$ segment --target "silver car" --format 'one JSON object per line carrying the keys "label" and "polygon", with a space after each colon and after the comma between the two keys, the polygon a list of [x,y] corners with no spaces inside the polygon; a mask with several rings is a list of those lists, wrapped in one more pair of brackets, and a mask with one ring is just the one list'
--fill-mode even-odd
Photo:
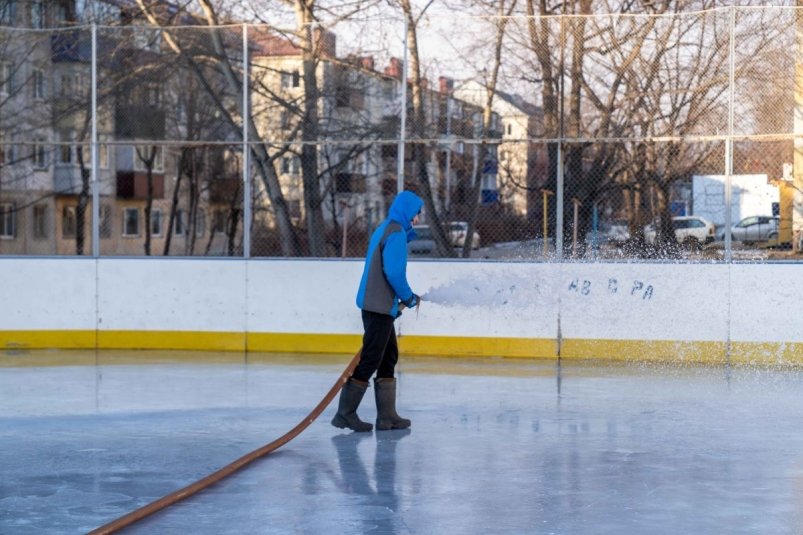
{"label": "silver car", "polygon": [[[779,218],[771,216],[751,216],[744,218],[731,228],[732,240],[743,242],[747,244],[775,239],[778,237]],[[724,229],[719,236],[720,240],[724,240]]]}
{"label": "silver car", "polygon": [[408,252],[411,256],[435,256],[437,252],[437,247],[429,225],[416,225],[412,227],[416,234],[416,238],[407,244]]}

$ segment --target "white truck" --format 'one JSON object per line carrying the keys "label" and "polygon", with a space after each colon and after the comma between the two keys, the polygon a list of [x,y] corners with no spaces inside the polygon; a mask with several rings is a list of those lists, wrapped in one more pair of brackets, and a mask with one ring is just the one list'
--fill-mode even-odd
{"label": "white truck", "polygon": [[[779,202],[779,190],[777,186],[769,183],[766,174],[755,175],[731,175],[731,225],[735,225],[744,218],[750,216],[773,216],[773,205],[777,206]],[[707,219],[719,228],[724,226],[726,212],[725,195],[726,175],[694,175],[692,186],[692,214]]]}

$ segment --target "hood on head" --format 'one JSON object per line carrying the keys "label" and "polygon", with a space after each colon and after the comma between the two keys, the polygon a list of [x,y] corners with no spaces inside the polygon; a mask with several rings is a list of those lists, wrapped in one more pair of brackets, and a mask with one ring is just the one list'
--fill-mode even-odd
{"label": "hood on head", "polygon": [[392,203],[388,214],[388,218],[401,224],[406,231],[411,229],[412,219],[418,214],[423,206],[423,200],[414,193],[407,191],[403,191],[396,196]]}

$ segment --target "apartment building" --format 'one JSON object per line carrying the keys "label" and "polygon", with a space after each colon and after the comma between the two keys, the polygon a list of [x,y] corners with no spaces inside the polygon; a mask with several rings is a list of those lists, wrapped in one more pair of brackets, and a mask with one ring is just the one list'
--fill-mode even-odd
{"label": "apartment building", "polygon": [[[535,143],[530,140],[540,138],[543,122],[541,109],[520,96],[496,89],[493,96],[492,107],[500,119],[501,137],[497,150],[497,158],[495,163],[496,177],[496,190],[499,201],[511,207],[517,214],[524,215],[531,214],[540,209],[540,195],[537,190],[545,184],[547,177],[547,147],[543,144]],[[469,80],[459,84],[454,91],[455,96],[478,105],[485,105],[489,91],[484,84],[475,80]],[[485,196],[488,197],[492,194],[486,190]]]}
{"label": "apartment building", "polygon": [[[238,108],[243,98],[221,69],[203,64],[214,54],[206,30],[186,28],[200,22],[187,15],[176,37],[183,49],[182,60],[158,29],[148,25],[134,2],[123,0],[72,2],[6,2],[0,14],[6,35],[0,60],[0,254],[91,254],[91,180],[92,44],[90,22],[102,23],[96,34],[97,86],[96,99],[100,253],[107,255],[230,255],[242,252],[242,129]],[[316,30],[315,95],[311,100],[304,86],[302,50],[289,39],[249,26],[249,93],[256,134],[248,140],[264,149],[264,162],[276,176],[295,227],[304,228],[308,202],[304,194],[305,182],[319,188],[323,225],[330,231],[346,224],[369,230],[383,219],[396,190],[402,65],[396,58],[380,69],[370,56],[338,56],[335,34]],[[426,126],[422,130],[408,120],[406,139],[423,130],[425,139],[414,141],[427,149],[426,172],[437,209],[448,219],[467,203],[471,184],[488,165],[477,160],[482,107],[453,95],[453,87],[426,87],[423,94]],[[275,216],[264,177],[252,167],[253,228],[272,232]],[[235,69],[241,69],[241,28],[219,31]],[[405,145],[404,182],[409,189],[419,189],[421,172],[412,160],[412,140]],[[496,179],[486,172],[483,176],[483,200],[497,203]],[[316,102],[315,122],[304,124],[307,103]],[[495,113],[492,137],[501,139],[500,117]],[[496,159],[496,141],[488,151]]]}
{"label": "apartment building", "polygon": [[147,27],[134,2],[119,1],[49,2],[0,1],[0,30],[4,35],[0,61],[0,254],[91,254],[91,110],[92,45],[90,23],[105,25],[97,33],[97,99],[98,169],[100,252],[107,255],[234,254],[242,248],[241,214],[240,155],[228,145],[201,146],[202,141],[226,142],[233,136],[215,131],[214,111],[206,110],[208,121],[201,126],[197,109],[189,116],[187,73],[176,70],[175,54],[166,47],[158,30]]}
{"label": "apartment building", "polygon": [[[325,198],[324,215],[326,220],[342,224],[345,218],[370,229],[384,218],[387,208],[397,189],[398,141],[400,134],[400,100],[403,63],[393,57],[384,68],[378,67],[373,57],[352,55],[343,57],[337,56],[336,35],[318,31],[315,37],[320,53],[316,59],[317,111],[320,121],[318,129],[318,168],[322,178],[320,186]],[[407,92],[408,116],[404,164],[404,180],[406,189],[419,189],[419,174],[412,159],[412,145],[419,142],[428,149],[426,169],[435,204],[443,214],[452,213],[454,205],[467,203],[467,189],[478,167],[476,142],[481,134],[482,108],[453,96],[451,87],[442,86],[430,87],[428,83],[423,93],[425,124],[422,130],[412,123],[411,92]],[[279,176],[294,214],[301,221],[304,210],[300,155],[299,132],[303,111],[298,105],[304,98],[302,50],[283,37],[271,34],[264,34],[252,38],[258,45],[253,53],[254,75],[272,97],[254,102],[255,114],[261,118],[261,126],[271,143],[288,145],[287,153],[280,158]],[[494,114],[494,136],[501,136],[498,114]],[[413,141],[416,131],[424,131],[423,140]],[[495,156],[495,144],[491,144],[491,153]]]}

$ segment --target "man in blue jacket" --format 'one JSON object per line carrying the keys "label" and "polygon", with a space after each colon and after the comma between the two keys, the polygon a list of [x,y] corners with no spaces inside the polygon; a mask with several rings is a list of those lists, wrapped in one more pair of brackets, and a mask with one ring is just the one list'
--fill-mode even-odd
{"label": "man in blue jacket", "polygon": [[412,192],[404,191],[397,195],[390,207],[387,219],[375,230],[371,237],[356,301],[362,312],[364,331],[361,359],[352,375],[342,389],[337,413],[331,423],[335,426],[361,432],[372,431],[372,424],[359,420],[356,411],[367,389],[370,377],[376,372],[375,385],[375,396],[377,408],[376,430],[402,429],[411,426],[410,420],[401,418],[395,410],[396,385],[394,374],[395,366],[398,360],[398,348],[393,322],[401,314],[400,305],[412,308],[419,304],[420,298],[411,289],[406,278],[407,256],[407,243],[416,237],[411,225],[417,223],[423,201]]}

